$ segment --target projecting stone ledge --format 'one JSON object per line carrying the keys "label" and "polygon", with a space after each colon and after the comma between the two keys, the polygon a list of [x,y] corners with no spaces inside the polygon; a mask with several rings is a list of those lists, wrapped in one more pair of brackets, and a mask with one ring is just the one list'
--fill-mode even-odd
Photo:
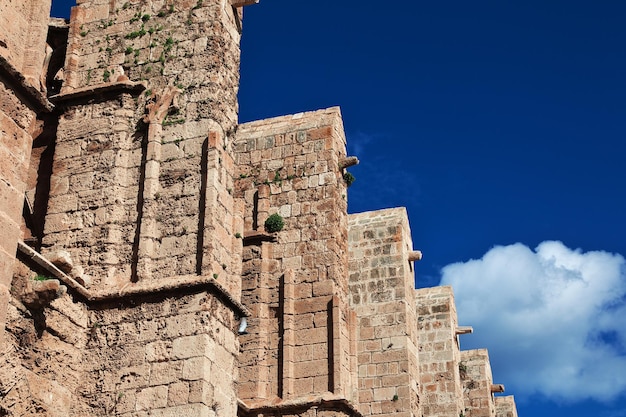
{"label": "projecting stone ledge", "polygon": [[346,416],[355,417],[363,417],[363,414],[357,409],[355,404],[347,399],[330,393],[316,396],[314,395],[306,396],[285,400],[277,397],[271,400],[261,400],[249,402],[238,400],[238,404],[242,417],[249,417],[265,415],[274,411],[280,411],[280,415],[284,415],[287,413],[300,414],[312,408],[320,410],[330,410],[343,412]]}
{"label": "projecting stone ledge", "polygon": [[259,2],[259,0],[231,0],[231,5],[236,8],[256,4],[260,3]]}
{"label": "projecting stone ledge", "polygon": [[351,157],[346,157],[340,160],[339,163],[339,167],[340,169],[344,169],[349,167],[354,166],[359,164],[359,159],[355,156],[349,156]]}
{"label": "projecting stone ledge", "polygon": [[25,290],[19,297],[21,302],[28,308],[37,310],[42,309],[48,305],[65,291],[65,287],[60,286],[60,281],[56,279],[47,279],[49,280],[39,281],[28,280]]}
{"label": "projecting stone ledge", "polygon": [[276,237],[274,233],[267,233],[267,232],[251,230],[252,231],[244,231],[243,242],[243,246],[253,245],[257,245],[264,241],[269,242],[276,242]]}
{"label": "projecting stone ledge", "polygon": [[505,392],[505,388],[503,384],[492,384],[490,388],[492,393],[501,393]]}
{"label": "projecting stone ledge", "polygon": [[422,255],[423,256],[421,251],[413,251],[409,252],[408,260],[412,262],[416,261],[420,261],[422,259]]}
{"label": "projecting stone ledge", "polygon": [[126,298],[134,295],[153,294],[197,287],[206,287],[220,299],[227,306],[241,317],[248,317],[250,313],[245,306],[237,300],[219,283],[212,276],[183,275],[160,280],[142,281],[135,283],[129,283],[120,288],[113,288],[97,291],[89,290],[61,270],[42,255],[35,251],[23,242],[18,242],[18,251],[49,272],[59,281],[71,288],[87,300],[93,302]]}
{"label": "projecting stone ledge", "polygon": [[63,105],[84,99],[93,99],[94,97],[124,93],[138,94],[146,89],[146,85],[141,82],[135,82],[127,80],[123,80],[79,88],[49,97],[50,101],[57,105]]}

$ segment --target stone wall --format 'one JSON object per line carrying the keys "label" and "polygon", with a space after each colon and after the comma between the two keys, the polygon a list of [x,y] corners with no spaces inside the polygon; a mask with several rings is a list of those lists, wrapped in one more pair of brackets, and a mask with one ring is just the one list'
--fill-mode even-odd
{"label": "stone wall", "polygon": [[38,281],[32,280],[36,273],[43,275],[44,271],[33,271],[21,260],[15,262],[14,277],[11,286],[11,301],[8,306],[8,316],[6,328],[6,342],[0,354],[0,415],[3,411],[9,416],[46,415],[50,417],[82,415],[76,411],[83,409],[79,392],[83,379],[85,352],[88,341],[88,329],[89,315],[86,306],[76,301],[57,280]]}
{"label": "stone wall", "polygon": [[414,281],[413,266],[409,260],[412,244],[405,209],[390,209],[349,215],[349,271],[351,305],[355,309],[358,319],[358,359],[359,409],[366,415],[392,415],[403,416],[422,415],[422,407],[419,390],[419,369],[417,324],[414,297]]}
{"label": "stone wall", "polygon": [[458,326],[455,302],[451,286],[418,289],[417,293],[416,302],[418,314],[420,373],[424,403],[424,416],[437,417],[456,416],[464,413],[463,389],[461,385],[460,368],[466,366],[461,363],[461,355],[457,333]]}
{"label": "stone wall", "polygon": [[211,294],[205,291],[196,291],[185,294],[164,294],[96,304],[92,307],[88,330],[88,340],[85,351],[86,375],[80,391],[89,408],[89,415],[141,416],[145,415],[158,416],[183,415],[206,416],[218,414],[231,416],[236,414],[236,398],[234,382],[237,378],[236,356],[238,351],[238,343],[234,331],[238,324],[233,313]]}
{"label": "stone wall", "polygon": [[461,352],[461,359],[460,366],[464,373],[461,376],[464,392],[465,416],[470,417],[492,417],[496,415],[494,396],[492,390],[493,383],[490,363],[488,353],[486,349],[476,349]]}
{"label": "stone wall", "polygon": [[496,417],[518,417],[517,411],[515,403],[514,396],[502,396],[500,397],[495,397]]}
{"label": "stone wall", "polygon": [[241,213],[237,213],[232,194],[234,167],[231,151],[236,123],[239,53],[238,13],[229,3],[221,0],[172,2],[158,1],[129,2],[81,1],[72,11],[62,94],[53,98],[65,111],[60,119],[53,168],[49,211],[44,240],[46,254],[66,248],[87,275],[93,277],[93,285],[105,291],[140,281],[195,275],[216,278],[238,298],[240,291],[241,242],[234,237],[236,229],[240,229]]}
{"label": "stone wall", "polygon": [[[242,337],[240,397],[249,401],[279,398],[285,400],[329,392],[347,399],[355,397],[355,372],[354,315],[347,305],[346,239],[347,229],[346,188],[339,162],[345,155],[345,139],[339,109],[330,109],[272,119],[240,125],[237,136],[235,161],[240,170],[235,192],[245,207],[242,236],[244,240],[243,293],[242,302],[253,312],[249,322],[249,335]],[[284,217],[285,229],[274,234],[264,232],[264,222],[274,212]]]}
{"label": "stone wall", "polygon": [[23,75],[29,84],[39,90],[45,89],[45,78],[42,82],[42,75],[47,54],[49,50],[46,46],[46,41],[51,4],[51,0],[7,0],[0,3],[0,54],[0,58],[7,61],[10,65]]}
{"label": "stone wall", "polygon": [[22,239],[22,213],[33,138],[40,131],[41,123],[37,114],[48,112],[49,108],[37,90],[28,85],[22,75],[18,73],[5,61],[0,58],[0,162],[0,228],[2,235],[0,242],[0,346],[1,346],[10,286],[18,239]]}

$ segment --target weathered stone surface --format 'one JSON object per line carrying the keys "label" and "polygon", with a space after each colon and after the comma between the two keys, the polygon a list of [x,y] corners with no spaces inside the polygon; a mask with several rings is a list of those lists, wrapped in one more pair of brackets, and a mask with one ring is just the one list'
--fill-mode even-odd
{"label": "weathered stone surface", "polygon": [[23,304],[29,308],[34,309],[40,309],[47,306],[56,298],[60,295],[61,287],[59,280],[53,279],[49,279],[44,281],[29,281],[24,291],[20,296],[20,299]]}
{"label": "weathered stone surface", "polygon": [[63,272],[68,273],[72,271],[74,265],[71,259],[71,255],[67,251],[63,250],[59,250],[48,255],[48,260],[52,263]]}

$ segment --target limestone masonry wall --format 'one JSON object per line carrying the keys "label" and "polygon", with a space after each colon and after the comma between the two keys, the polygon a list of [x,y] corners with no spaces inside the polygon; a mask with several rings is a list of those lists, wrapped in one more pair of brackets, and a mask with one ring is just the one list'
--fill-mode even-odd
{"label": "limestone masonry wall", "polygon": [[28,84],[38,89],[45,87],[45,82],[41,82],[45,58],[47,53],[46,40],[48,29],[48,22],[51,4],[51,0],[7,0],[0,3],[0,53],[0,58],[7,62],[24,76]]}
{"label": "limestone masonry wall", "polygon": [[[242,378],[240,382],[240,397],[249,400],[280,398],[289,399],[328,392],[351,399],[355,392],[354,316],[347,304],[346,254],[347,215],[346,188],[338,161],[345,157],[345,140],[339,110],[335,108],[245,124],[239,127],[235,147],[237,165],[241,168],[236,190],[237,197],[243,199],[246,210],[244,216],[244,294],[241,301],[251,309],[250,334],[242,337]],[[264,224],[269,215],[279,213],[284,219],[286,227],[269,241],[263,241]]]}
{"label": "limestone masonry wall", "polygon": [[[237,98],[243,9],[257,0],[78,0],[69,20],[48,19],[50,0],[0,0],[0,405],[0,416],[239,417],[392,417],[518,417],[513,396],[497,396],[505,387],[493,383],[487,350],[460,351],[458,337],[472,328],[459,326],[451,287],[415,289],[414,263],[422,257],[413,247],[407,213],[403,207],[349,215],[347,169],[359,160],[346,154],[346,139],[339,107],[238,124]],[[274,219],[279,228],[267,228],[266,220]]]}
{"label": "limestone masonry wall", "polygon": [[417,290],[416,300],[418,315],[420,371],[426,415],[435,416],[460,415],[465,413],[461,380],[461,372],[466,366],[461,360],[461,355],[457,333],[458,325],[453,293],[451,287],[436,287]]}
{"label": "limestone masonry wall", "polygon": [[349,222],[350,291],[352,304],[358,316],[358,353],[359,399],[360,409],[367,415],[396,415],[401,416],[422,415],[419,387],[419,366],[417,328],[413,283],[413,268],[407,257],[412,247],[405,209],[391,209],[351,215]]}

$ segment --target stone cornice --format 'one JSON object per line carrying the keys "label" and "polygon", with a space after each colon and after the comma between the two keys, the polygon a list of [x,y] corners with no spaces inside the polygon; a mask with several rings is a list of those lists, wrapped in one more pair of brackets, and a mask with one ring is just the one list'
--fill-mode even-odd
{"label": "stone cornice", "polygon": [[46,270],[65,285],[78,294],[88,302],[120,301],[138,296],[160,294],[197,288],[205,289],[212,293],[240,317],[250,316],[250,312],[238,301],[220,284],[214,278],[206,276],[188,275],[169,277],[160,280],[142,281],[135,283],[129,283],[120,288],[113,288],[102,290],[90,290],[63,272],[43,256],[23,242],[18,241],[18,252]]}
{"label": "stone cornice", "polygon": [[79,88],[56,95],[49,98],[56,106],[66,107],[75,104],[79,104],[86,101],[105,100],[109,97],[125,93],[128,93],[137,95],[146,89],[146,84],[139,82],[134,82],[126,80],[101,84]]}

